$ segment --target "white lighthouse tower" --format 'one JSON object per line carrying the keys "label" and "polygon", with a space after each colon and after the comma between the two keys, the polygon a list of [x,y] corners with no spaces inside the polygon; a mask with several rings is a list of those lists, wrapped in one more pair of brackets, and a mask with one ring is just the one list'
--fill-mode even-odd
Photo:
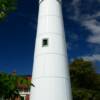
{"label": "white lighthouse tower", "polygon": [[67,59],[66,41],[65,40],[64,29],[61,5],[61,0],[40,0],[39,3],[39,8],[38,25],[37,32],[35,49],[34,58],[33,70],[32,77],[32,84],[36,85],[34,86],[36,87],[31,86],[31,91],[30,100],[72,100],[71,97],[71,90],[70,81],[68,64]]}

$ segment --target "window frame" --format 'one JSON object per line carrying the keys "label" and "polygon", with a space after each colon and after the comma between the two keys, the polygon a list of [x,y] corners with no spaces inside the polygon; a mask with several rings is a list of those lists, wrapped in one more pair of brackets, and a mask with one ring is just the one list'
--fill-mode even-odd
{"label": "window frame", "polygon": [[47,42],[49,41],[48,38],[43,38],[42,41],[42,47],[48,47],[49,43]]}

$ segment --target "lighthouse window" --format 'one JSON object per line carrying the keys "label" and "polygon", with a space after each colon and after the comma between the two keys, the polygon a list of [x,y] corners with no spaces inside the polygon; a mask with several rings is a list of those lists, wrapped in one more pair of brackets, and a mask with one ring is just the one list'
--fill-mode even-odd
{"label": "lighthouse window", "polygon": [[48,46],[48,39],[43,39],[42,44],[43,47]]}

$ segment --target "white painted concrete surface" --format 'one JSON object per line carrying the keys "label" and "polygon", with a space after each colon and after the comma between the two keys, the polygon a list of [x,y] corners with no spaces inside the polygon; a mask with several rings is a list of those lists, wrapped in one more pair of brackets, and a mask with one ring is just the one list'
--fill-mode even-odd
{"label": "white painted concrete surface", "polygon": [[[39,8],[38,25],[37,31],[36,42],[33,65],[32,82],[35,86],[36,87],[31,87],[31,93],[30,100],[72,100],[71,95],[71,90],[70,81],[68,64],[67,59],[67,53],[65,37],[63,21],[61,5],[61,0],[40,0]],[[43,40],[47,38],[48,44],[49,45],[43,46]]]}

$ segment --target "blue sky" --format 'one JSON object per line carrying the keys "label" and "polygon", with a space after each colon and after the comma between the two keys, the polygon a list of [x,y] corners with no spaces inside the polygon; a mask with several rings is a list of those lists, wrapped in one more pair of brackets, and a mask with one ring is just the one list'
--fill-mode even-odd
{"label": "blue sky", "polygon": [[[37,23],[38,9],[38,0],[18,0],[17,7],[17,11],[13,13],[10,14],[4,21],[0,23],[0,71],[2,71],[10,73],[14,70],[16,70],[17,74],[31,74],[32,70],[33,59],[34,51],[35,40]],[[83,59],[92,61],[97,65],[96,70],[97,68],[97,72],[100,72],[100,24],[100,0],[63,0],[62,7],[64,22],[65,31],[67,46],[68,44],[68,55],[69,61],[71,61],[76,58],[83,58]]]}

